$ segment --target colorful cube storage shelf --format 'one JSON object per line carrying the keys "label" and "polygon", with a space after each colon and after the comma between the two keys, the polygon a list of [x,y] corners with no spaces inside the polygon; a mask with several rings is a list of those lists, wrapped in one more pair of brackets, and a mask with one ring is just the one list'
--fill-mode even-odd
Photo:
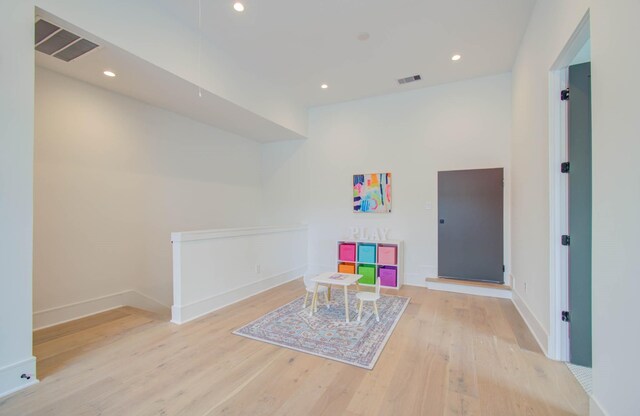
{"label": "colorful cube storage shelf", "polygon": [[397,284],[397,268],[393,266],[379,266],[378,271],[378,277],[380,281],[381,286],[386,286],[395,287]]}
{"label": "colorful cube storage shelf", "polygon": [[376,244],[358,244],[358,262],[363,263],[376,263]]}
{"label": "colorful cube storage shelf", "polygon": [[355,262],[356,258],[356,244],[350,243],[344,243],[339,245],[339,260],[342,261]]}
{"label": "colorful cube storage shelf", "polygon": [[403,282],[402,267],[402,249],[403,245],[402,241],[394,240],[387,240],[378,242],[353,240],[339,240],[337,250],[337,270],[342,273],[357,274],[363,275],[359,282],[364,285],[374,285],[376,280],[380,279],[380,285],[387,288],[400,288]]}
{"label": "colorful cube storage shelf", "polygon": [[367,264],[360,264],[358,267],[358,274],[364,275],[359,281],[359,283],[366,284],[375,284],[376,272],[376,266]]}
{"label": "colorful cube storage shelf", "polygon": [[378,264],[394,265],[398,264],[397,263],[397,246],[393,245],[387,245],[389,246],[382,245],[378,245]]}
{"label": "colorful cube storage shelf", "polygon": [[355,264],[353,263],[340,263],[338,266],[338,272],[342,273],[351,274],[355,274]]}

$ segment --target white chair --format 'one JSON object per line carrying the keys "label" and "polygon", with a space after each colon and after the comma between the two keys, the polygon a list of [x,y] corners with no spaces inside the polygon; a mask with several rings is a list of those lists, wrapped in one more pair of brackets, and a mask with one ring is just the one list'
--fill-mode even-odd
{"label": "white chair", "polygon": [[362,320],[361,319],[362,311],[364,302],[372,302],[373,304],[376,320],[378,323],[380,320],[377,305],[377,300],[380,299],[380,281],[379,277],[376,277],[375,286],[375,291],[373,292],[360,291],[356,293],[356,296],[359,301],[358,321]]}
{"label": "white chair", "polygon": [[[306,307],[309,296],[311,294],[312,298],[315,291],[316,283],[310,280],[315,276],[313,275],[306,275],[306,273],[303,277],[306,290],[305,301],[304,299],[303,309],[307,308]],[[320,295],[324,293],[325,304],[328,309],[330,307],[329,300],[330,302],[329,287],[322,285],[318,285],[318,302],[320,299]]]}

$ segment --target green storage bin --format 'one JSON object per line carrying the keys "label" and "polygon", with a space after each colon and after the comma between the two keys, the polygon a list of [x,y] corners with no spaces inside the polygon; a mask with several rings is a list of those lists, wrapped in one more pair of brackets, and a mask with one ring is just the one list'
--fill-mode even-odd
{"label": "green storage bin", "polygon": [[375,284],[376,274],[376,266],[362,264],[358,266],[358,274],[364,275],[359,281],[359,283],[366,284]]}

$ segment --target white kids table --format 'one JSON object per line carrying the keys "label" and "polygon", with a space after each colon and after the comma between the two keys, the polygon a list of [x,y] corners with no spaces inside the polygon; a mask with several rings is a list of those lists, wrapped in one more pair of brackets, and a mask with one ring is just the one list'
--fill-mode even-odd
{"label": "white kids table", "polygon": [[357,274],[350,274],[334,272],[325,272],[309,280],[315,283],[314,293],[310,310],[310,316],[313,316],[317,306],[318,288],[321,284],[329,286],[329,294],[332,285],[341,286],[344,288],[345,306],[345,314],[346,322],[349,323],[349,313],[348,290],[349,286],[355,283],[357,291],[359,289],[358,280],[363,277],[363,275]]}

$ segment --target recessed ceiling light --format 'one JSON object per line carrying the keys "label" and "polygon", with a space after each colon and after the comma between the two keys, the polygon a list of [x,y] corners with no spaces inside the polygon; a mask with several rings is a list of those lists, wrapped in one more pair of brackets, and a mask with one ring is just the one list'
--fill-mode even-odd
{"label": "recessed ceiling light", "polygon": [[106,76],[111,77],[115,77],[116,75],[115,73],[109,70],[106,70],[102,73]]}
{"label": "recessed ceiling light", "polygon": [[321,87],[323,89],[327,89],[328,87],[328,85],[326,84],[322,84]]}
{"label": "recessed ceiling light", "polygon": [[240,2],[235,2],[233,6],[234,9],[238,12],[243,12],[245,8],[243,4]]}
{"label": "recessed ceiling light", "polygon": [[461,55],[457,54],[456,54],[451,57],[452,62],[453,61],[457,61],[461,59]]}

